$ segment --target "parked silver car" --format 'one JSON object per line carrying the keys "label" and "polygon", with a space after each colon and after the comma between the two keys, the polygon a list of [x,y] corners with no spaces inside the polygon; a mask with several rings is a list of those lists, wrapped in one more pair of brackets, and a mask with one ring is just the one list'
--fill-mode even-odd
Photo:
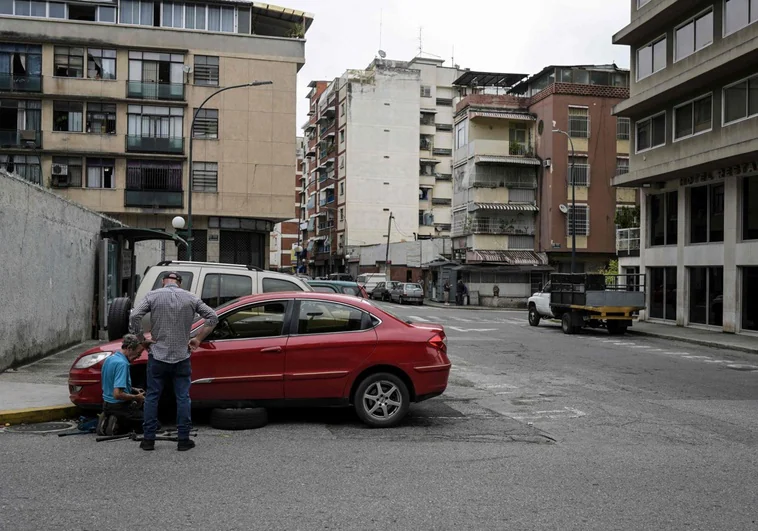
{"label": "parked silver car", "polygon": [[393,302],[397,302],[401,304],[407,303],[423,305],[423,301],[424,295],[423,290],[419,284],[409,283],[399,283],[390,290],[390,300]]}
{"label": "parked silver car", "polygon": [[374,300],[389,301],[390,299],[390,293],[393,288],[394,287],[402,283],[395,281],[389,282],[379,282],[375,287],[371,294],[370,298]]}

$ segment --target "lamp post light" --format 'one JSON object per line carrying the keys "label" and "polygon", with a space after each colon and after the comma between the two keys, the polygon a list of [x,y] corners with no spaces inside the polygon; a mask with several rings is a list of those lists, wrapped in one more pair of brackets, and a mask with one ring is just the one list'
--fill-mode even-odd
{"label": "lamp post light", "polygon": [[565,131],[558,129],[554,120],[552,132],[565,135],[568,139],[571,151],[571,159],[569,167],[569,178],[571,183],[572,195],[572,204],[570,213],[571,217],[572,248],[571,263],[571,272],[576,273],[576,192],[575,179],[573,174],[575,153],[572,139],[570,135]]}
{"label": "lamp post light", "polygon": [[193,114],[190,131],[188,154],[188,186],[189,190],[188,195],[187,232],[187,255],[188,261],[192,261],[193,257],[192,215],[192,194],[193,190],[192,179],[192,158],[193,148],[194,126],[198,113],[211,98],[222,92],[232,89],[274,84],[272,81],[255,81],[248,83],[234,85],[222,88],[214,92],[203,101]]}

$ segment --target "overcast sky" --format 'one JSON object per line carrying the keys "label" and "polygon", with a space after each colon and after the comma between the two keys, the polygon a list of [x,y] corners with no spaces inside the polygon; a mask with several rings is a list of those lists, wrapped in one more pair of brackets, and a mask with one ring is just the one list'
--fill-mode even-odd
{"label": "overcast sky", "polygon": [[629,47],[611,45],[611,36],[627,24],[630,18],[630,0],[471,0],[454,2],[449,0],[278,0],[280,5],[309,12],[315,19],[306,36],[306,63],[298,75],[298,134],[303,134],[299,127],[306,121],[308,82],[317,79],[332,80],[350,68],[366,68],[380,48],[380,18],[382,22],[381,47],[390,59],[409,60],[419,52],[419,28],[424,53],[442,57],[449,66],[452,56],[460,67],[475,70],[534,74],[549,64],[603,64],[615,62],[620,67],[629,68]]}

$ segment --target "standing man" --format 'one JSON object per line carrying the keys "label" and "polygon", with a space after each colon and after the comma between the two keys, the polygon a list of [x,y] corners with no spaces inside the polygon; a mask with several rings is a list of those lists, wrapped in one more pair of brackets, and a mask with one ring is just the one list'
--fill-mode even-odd
{"label": "standing man", "polygon": [[[166,381],[173,381],[177,407],[178,451],[186,451],[196,446],[189,436],[191,428],[191,403],[189,395],[191,376],[190,351],[194,351],[219,322],[216,313],[199,298],[181,288],[182,276],[176,272],[170,272],[162,280],[162,288],[150,292],[132,311],[130,317],[130,330],[137,335],[141,332],[141,319],[150,311],[151,331],[154,343],[149,350],[147,373],[147,390],[144,415],[144,438],[140,445],[143,450],[154,450],[155,436],[158,424],[158,403]],[[190,341],[190,329],[196,313],[205,318],[205,323]]]}
{"label": "standing man", "polygon": [[466,291],[465,285],[460,278],[457,283],[456,290],[456,305],[463,305],[464,295]]}
{"label": "standing man", "polygon": [[451,286],[450,285],[449,280],[446,279],[444,283],[443,289],[444,295],[444,304],[449,307],[449,302]]}
{"label": "standing man", "polygon": [[114,416],[118,423],[127,431],[141,426],[143,420],[142,407],[145,397],[144,390],[132,387],[130,371],[130,364],[139,357],[145,349],[150,345],[152,341],[140,340],[136,335],[128,334],[123,337],[121,349],[105,359],[101,371],[103,406],[103,411],[98,424],[98,434],[104,435],[108,417]]}

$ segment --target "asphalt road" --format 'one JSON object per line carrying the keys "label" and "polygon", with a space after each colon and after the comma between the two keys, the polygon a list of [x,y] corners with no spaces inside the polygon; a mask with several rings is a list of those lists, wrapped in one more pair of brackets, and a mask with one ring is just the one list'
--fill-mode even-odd
{"label": "asphalt road", "polygon": [[132,442],[95,443],[92,438],[0,433],[0,529],[102,529],[113,525],[162,529],[635,529],[758,529],[756,441],[758,437],[758,371],[742,370],[758,365],[751,355],[638,336],[611,337],[601,330],[566,337],[555,324],[528,327],[525,313],[393,306],[388,307],[406,319],[445,324],[454,368],[447,394],[413,407],[405,425],[393,430],[366,430],[349,411],[290,411],[276,414],[267,428],[249,432],[219,432],[201,425],[195,450],[177,453],[172,442],[159,444],[156,452],[144,453]]}

